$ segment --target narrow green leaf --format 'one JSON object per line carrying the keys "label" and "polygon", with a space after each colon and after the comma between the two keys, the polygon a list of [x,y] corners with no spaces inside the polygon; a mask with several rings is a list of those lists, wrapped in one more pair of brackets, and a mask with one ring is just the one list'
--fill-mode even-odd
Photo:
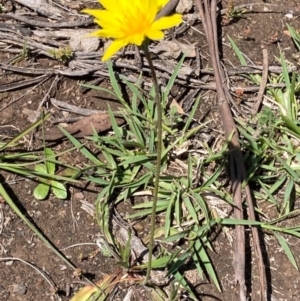
{"label": "narrow green leaf", "polygon": [[70,141],[75,147],[77,147],[84,156],[96,165],[103,165],[103,162],[102,162],[96,158],[93,154],[84,147],[85,146],[78,141],[80,140],[78,140],[71,135],[64,129],[62,127],[58,127],[62,132]]}
{"label": "narrow green leaf", "polygon": [[[152,207],[151,209],[147,209],[139,211],[133,214],[131,214],[127,216],[126,215],[126,219],[131,219],[138,218],[149,215],[152,213]],[[156,213],[158,213],[166,210],[166,207],[157,207],[156,209]]]}
{"label": "narrow green leaf", "polygon": [[191,288],[188,283],[182,275],[181,275],[178,271],[173,274],[175,279],[178,281],[185,291],[189,292],[188,293],[189,298],[190,298],[195,301],[199,301],[199,298],[196,296]]}
{"label": "narrow green leaf", "polygon": [[184,196],[186,197],[183,197],[184,205],[185,203],[186,207],[194,222],[198,224],[199,222],[198,217],[193,204],[192,205],[190,198],[188,196]]}
{"label": "narrow green leaf", "polygon": [[204,266],[206,271],[210,277],[213,281],[218,290],[221,292],[221,289],[219,281],[215,272],[215,270],[211,261],[200,239],[196,240],[194,245],[195,251]]}
{"label": "narrow green leaf", "polygon": [[247,66],[248,65],[243,55],[233,40],[227,35],[228,40],[229,40],[232,47],[240,62],[243,66]]}
{"label": "narrow green leaf", "polygon": [[175,262],[169,269],[167,274],[166,277],[170,276],[172,274],[180,268],[185,262],[188,257],[191,256],[192,253],[189,251],[185,251]]}
{"label": "narrow green leaf", "polygon": [[181,195],[178,191],[176,194],[175,205],[175,215],[177,226],[181,227],[182,210],[181,205]]}
{"label": "narrow green leaf", "polygon": [[113,88],[114,92],[118,98],[118,99],[123,101],[124,102],[123,98],[123,94],[116,79],[114,71],[113,72],[112,61],[110,60],[108,60],[107,64],[109,72],[110,78],[110,82]]}
{"label": "narrow green leaf", "polygon": [[175,197],[173,194],[168,203],[167,209],[165,215],[165,222],[164,233],[164,237],[168,237],[170,229],[171,224],[173,220],[172,213],[173,213],[173,209]]}
{"label": "narrow green leaf", "polygon": [[[192,107],[192,109],[190,113],[189,111],[189,115],[184,127],[182,131],[184,139],[188,139],[188,138],[185,134],[188,130],[190,126],[193,121],[195,114],[199,107],[199,103],[201,98],[201,95],[199,95],[196,100]],[[183,143],[183,137],[182,140],[181,139],[180,144]]]}
{"label": "narrow green leaf", "polygon": [[2,146],[0,147],[0,151],[1,151],[12,146],[18,141],[29,133],[33,131],[32,130],[36,128],[40,125],[44,123],[50,116],[52,114],[48,113],[45,115],[40,119],[34,123],[29,126],[29,127],[24,130],[19,134]]}
{"label": "narrow green leaf", "polygon": [[164,91],[163,90],[162,99],[163,104],[166,103],[167,103],[169,94],[179,73],[180,71],[180,69],[184,61],[185,57],[185,55],[184,54],[178,63],[167,84]]}
{"label": "narrow green leaf", "polygon": [[295,268],[298,270],[298,268],[297,263],[289,246],[284,238],[279,234],[275,232],[273,232],[273,233],[277,239],[284,251],[286,255]]}
{"label": "narrow green leaf", "polygon": [[[151,266],[153,269],[158,268],[163,268],[167,267],[167,266],[172,258],[170,255],[166,255],[168,256],[163,256],[157,259],[156,259],[151,262]],[[148,264],[149,263],[147,263],[134,267],[137,269],[143,269],[147,268]]]}
{"label": "narrow green leaf", "polygon": [[183,231],[165,238],[164,241],[165,242],[170,242],[177,241],[188,236],[189,232],[189,230],[185,230],[187,231]]}
{"label": "narrow green leaf", "polygon": [[293,195],[293,191],[294,191],[295,184],[293,180],[294,179],[289,179],[289,180],[286,187],[284,195],[284,200],[285,214],[289,214],[290,213],[292,209],[294,204],[295,198]]}
{"label": "narrow green leaf", "polygon": [[155,152],[154,154],[142,155],[138,155],[131,157],[124,158],[122,162],[118,165],[121,166],[132,164],[136,164],[137,163],[142,164],[149,161],[149,160],[153,160],[156,156]]}

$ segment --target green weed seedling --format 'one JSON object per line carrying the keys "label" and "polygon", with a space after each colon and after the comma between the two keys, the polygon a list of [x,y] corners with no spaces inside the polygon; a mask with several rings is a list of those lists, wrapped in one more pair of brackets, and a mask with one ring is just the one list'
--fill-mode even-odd
{"label": "green weed seedling", "polygon": [[49,50],[49,54],[53,56],[53,58],[57,60],[59,62],[63,64],[66,64],[72,58],[74,54],[73,51],[70,46],[66,46],[66,47],[55,49],[51,49]]}
{"label": "green weed seedling", "polygon": [[[34,197],[39,200],[42,200],[46,198],[51,190],[56,197],[60,199],[66,199],[67,195],[67,190],[65,186],[60,182],[54,179],[39,178],[40,184],[38,184],[34,190]],[[52,161],[49,159],[55,159],[55,152],[48,148],[46,148],[45,151],[46,162],[35,166],[35,170],[46,175],[53,175],[55,174],[56,164]]]}
{"label": "green weed seedling", "polygon": [[234,5],[233,0],[230,0],[228,4],[226,13],[225,18],[228,20],[234,20],[236,21],[240,19],[246,11],[247,10],[239,10],[234,7]]}
{"label": "green weed seedling", "polygon": [[287,25],[288,29],[294,42],[298,49],[299,52],[300,50],[300,35],[299,31],[297,31],[292,27],[288,24]]}
{"label": "green weed seedling", "polygon": [[[78,183],[78,180],[75,180],[74,177],[68,177],[44,173],[44,168],[42,172],[33,168],[34,165],[45,162],[45,159],[38,155],[31,152],[13,151],[12,148],[22,145],[21,140],[39,126],[43,124],[47,118],[51,115],[47,114],[7,142],[0,141],[0,172],[4,171],[22,176],[28,179],[43,178],[67,182]],[[34,233],[45,245],[51,249],[53,253],[72,269],[76,271],[76,267],[59,251],[27,217],[14,202],[8,192],[5,184],[0,183],[0,195],[15,213]],[[54,159],[55,156],[53,152],[48,152],[48,162],[51,156],[55,168],[56,161],[55,163]],[[71,166],[66,166],[77,173],[79,171]],[[85,279],[88,281],[91,283],[89,279]]]}

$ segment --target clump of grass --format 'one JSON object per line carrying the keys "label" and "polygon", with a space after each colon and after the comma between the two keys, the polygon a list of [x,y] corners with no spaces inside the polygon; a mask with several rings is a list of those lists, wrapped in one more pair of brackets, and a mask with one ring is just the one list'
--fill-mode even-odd
{"label": "clump of grass", "polygon": [[299,31],[295,30],[293,27],[288,24],[287,25],[288,29],[293,40],[298,50],[299,52],[300,50],[300,35]]}
{"label": "clump of grass", "polygon": [[53,56],[53,58],[57,60],[59,62],[63,64],[65,64],[69,62],[72,58],[74,54],[74,53],[70,46],[66,46],[66,47],[59,48],[57,49],[53,49],[49,50],[49,54]]}
{"label": "clump of grass", "polygon": [[[156,238],[160,237],[165,242],[177,244],[180,239],[188,242],[187,247],[181,249],[175,254],[170,253],[167,248],[161,245],[161,251],[153,262],[153,268],[168,268],[170,277],[180,282],[186,290],[193,294],[181,271],[181,267],[188,261],[193,263],[198,270],[200,275],[208,274],[220,291],[220,286],[216,273],[207,251],[207,247],[212,248],[208,240],[210,229],[216,225],[209,203],[205,199],[205,194],[213,194],[230,203],[232,202],[231,197],[222,186],[218,178],[222,172],[225,161],[223,155],[227,150],[227,144],[216,154],[204,143],[201,150],[207,155],[204,159],[199,153],[199,149],[192,147],[191,140],[204,125],[199,124],[191,127],[200,98],[196,100],[192,110],[183,123],[183,117],[173,109],[168,110],[169,94],[181,66],[182,60],[174,72],[167,85],[162,92],[163,116],[163,144],[161,174],[159,185],[159,197],[156,213],[164,217],[164,224],[157,228],[155,232]],[[113,112],[109,109],[113,132],[106,136],[99,136],[96,132],[90,139],[100,154],[96,157],[79,141],[63,130],[65,134],[90,162],[86,167],[87,172],[83,172],[82,179],[98,184],[101,188],[96,201],[96,216],[102,232],[107,242],[116,250],[120,250],[119,246],[110,230],[110,223],[111,213],[114,206],[138,195],[151,196],[153,192],[156,166],[156,108],[152,89],[148,94],[142,89],[140,83],[133,84],[127,81],[121,76],[121,80],[132,96],[130,103],[126,102],[114,74],[111,63],[109,63],[110,79],[114,91],[106,90],[100,87],[87,86],[111,94],[120,101],[121,107],[118,112],[126,121],[126,127],[117,126]],[[145,218],[151,215],[153,200],[149,200],[132,207],[137,211],[126,218],[131,220]],[[219,162],[216,168],[212,168],[212,172],[207,172],[207,168],[213,162]],[[134,269],[145,270],[146,264],[139,263]],[[119,257],[124,257],[129,252],[120,252]],[[199,176],[202,183],[198,183]]]}
{"label": "clump of grass", "polygon": [[[211,231],[216,227],[243,225],[259,227],[273,234],[280,244],[293,265],[297,268],[297,263],[283,233],[300,237],[298,227],[280,227],[278,223],[293,215],[293,193],[297,191],[298,175],[294,164],[297,157],[297,149],[292,142],[296,133],[287,118],[293,118],[299,114],[294,111],[287,114],[277,114],[266,108],[256,117],[257,128],[238,120],[239,129],[243,137],[242,144],[248,169],[248,182],[256,187],[254,191],[256,198],[272,203],[278,209],[278,217],[266,219],[267,213],[259,211],[262,221],[234,220],[209,202],[207,196],[212,195],[232,205],[231,196],[221,183],[220,178],[227,160],[227,144],[216,154],[205,142],[201,147],[201,157],[198,150],[188,146],[196,133],[205,125],[191,126],[194,114],[200,100],[197,100],[187,120],[182,123],[182,116],[167,108],[168,97],[178,70],[178,66],[163,93],[163,146],[162,163],[159,187],[159,198],[156,212],[165,222],[155,230],[155,237],[161,241],[158,257],[154,262],[153,267],[167,269],[169,278],[179,282],[191,299],[197,300],[181,269],[188,263],[193,265],[198,271],[200,278],[207,274],[218,289],[221,290],[218,277],[208,251],[213,249],[209,241]],[[107,137],[95,135],[90,139],[101,153],[101,160],[90,152],[76,139],[65,133],[71,141],[93,163],[86,168],[95,170],[93,175],[85,174],[83,178],[102,187],[96,201],[97,217],[101,230],[109,244],[119,253],[123,267],[129,268],[129,244],[122,250],[114,238],[109,227],[112,207],[136,195],[152,195],[155,170],[155,143],[156,139],[155,122],[156,111],[152,89],[148,95],[142,89],[139,83],[133,84],[120,77],[122,82],[132,94],[131,103],[125,101],[114,74],[111,63],[109,69],[113,91],[104,90],[118,99],[122,105],[121,114],[126,121],[127,127],[118,127],[110,110],[113,132]],[[152,199],[136,204],[132,208],[137,211],[126,217],[131,220],[146,218],[152,213]],[[277,100],[295,101],[290,94],[295,92],[296,81],[292,79],[285,92]],[[177,252],[170,253],[165,243],[177,245],[179,241],[184,242]],[[275,197],[279,189],[284,189],[284,199],[280,203]],[[141,271],[145,270],[146,264],[134,264],[131,268]],[[248,78],[259,84],[260,76]],[[282,78],[287,82],[289,78],[286,73]],[[297,105],[292,105],[293,110],[298,110]],[[181,170],[178,173],[174,172],[174,167]],[[270,95],[277,92],[268,90]],[[246,59],[241,62],[246,66]],[[241,59],[243,54],[237,53]],[[92,88],[103,90],[97,86]],[[184,124],[182,128],[177,125]],[[289,153],[289,159],[285,160]]]}
{"label": "clump of grass", "polygon": [[[244,160],[248,168],[247,173],[248,177],[247,181],[251,184],[256,200],[260,201],[269,202],[276,210],[277,214],[272,213],[272,218],[269,213],[256,209],[260,214],[260,218],[267,224],[272,225],[277,224],[280,229],[273,229],[271,232],[276,238],[294,267],[297,268],[297,264],[286,239],[281,233],[287,233],[299,238],[299,225],[291,228],[284,226],[286,220],[290,219],[298,214],[298,210],[294,207],[296,200],[299,196],[300,192],[299,185],[300,170],[299,166],[300,130],[298,118],[299,114],[299,94],[300,76],[293,72],[290,75],[283,53],[281,53],[278,60],[281,64],[283,72],[278,76],[271,74],[269,76],[269,81],[273,83],[284,83],[285,88],[267,88],[267,95],[264,96],[269,103],[269,107],[264,107],[260,113],[247,123],[237,119],[239,131],[242,135],[242,139],[241,143],[243,147],[245,155]],[[234,50],[243,65],[247,65],[245,58],[233,41],[234,40],[230,40]],[[246,77],[254,84],[259,84],[257,76]]]}

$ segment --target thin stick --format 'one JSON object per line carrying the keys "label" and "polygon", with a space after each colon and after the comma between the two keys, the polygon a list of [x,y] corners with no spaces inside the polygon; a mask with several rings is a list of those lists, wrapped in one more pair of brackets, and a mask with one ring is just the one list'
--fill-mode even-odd
{"label": "thin stick", "polygon": [[252,112],[252,115],[254,115],[258,113],[260,107],[263,100],[264,94],[266,87],[268,79],[268,71],[269,67],[268,56],[268,52],[267,48],[263,48],[263,67],[262,78],[260,88],[258,94],[256,98],[257,99]]}
{"label": "thin stick", "polygon": [[39,268],[25,260],[19,258],[11,257],[2,257],[4,258],[0,258],[0,261],[19,261],[23,263],[24,263],[32,268],[43,277],[50,286],[56,291],[57,289],[56,285],[54,284],[52,280],[48,279],[43,271]]}
{"label": "thin stick", "polygon": [[157,15],[156,19],[158,19],[164,16],[166,16],[170,14],[176,7],[179,1],[180,0],[170,0],[161,10]]}
{"label": "thin stick", "polygon": [[38,108],[37,108],[35,117],[33,121],[33,123],[36,122],[40,115],[41,110],[44,104],[48,99],[48,97],[55,83],[56,84],[60,79],[58,75],[57,74],[53,81],[50,87],[40,103],[39,104]]}
{"label": "thin stick", "polygon": [[0,109],[0,113],[1,112],[8,107],[22,98],[28,95],[29,94],[36,88],[42,84],[47,80],[50,78],[47,76],[43,76],[45,77],[39,77],[40,82],[32,88],[28,90],[23,94],[19,97],[15,99],[14,99],[7,104],[7,105]]}
{"label": "thin stick", "polygon": [[[223,124],[226,139],[231,136],[233,136],[229,142],[230,151],[230,172],[231,176],[233,197],[235,205],[234,212],[234,217],[237,219],[243,219],[242,188],[242,184],[245,179],[245,169],[244,165],[238,137],[238,132],[230,109],[229,102],[232,99],[226,84],[224,71],[221,65],[219,55],[217,30],[216,19],[216,0],[212,0],[210,4],[208,0],[204,0],[204,7],[201,0],[196,0],[196,5],[199,11],[203,23],[203,27],[207,38],[208,43],[213,67],[214,71],[218,98],[219,110]],[[236,225],[236,236],[234,248],[234,260],[233,265],[235,273],[235,279],[240,287],[240,301],[247,301],[247,289],[245,283],[245,234],[244,227],[240,225]],[[251,198],[251,194],[247,194],[247,201],[253,205]]]}
{"label": "thin stick", "polygon": [[[219,106],[219,110],[222,120],[226,138],[232,135],[229,145],[231,151],[230,156],[230,163],[233,197],[235,205],[234,212],[235,219],[243,219],[242,189],[242,185],[246,180],[246,172],[243,160],[243,156],[241,150],[238,138],[238,133],[229,105],[228,100],[232,101],[228,88],[225,84],[225,76],[224,71],[221,65],[218,51],[216,17],[216,0],[212,0],[209,7],[208,0],[204,0],[204,8],[201,0],[196,0],[196,4],[202,20],[208,42],[214,71],[216,80],[216,84]],[[240,301],[247,301],[247,289],[245,283],[245,234],[243,225],[236,225],[236,234],[233,266],[235,271],[235,277],[240,286]],[[261,296],[261,300],[264,298],[265,286],[264,264],[259,240],[258,229],[254,226],[252,229],[254,246],[258,257],[259,270],[260,274]],[[246,184],[244,189],[249,211],[249,216],[251,220],[256,220],[252,196],[249,185]]]}
{"label": "thin stick", "polygon": [[58,22],[57,23],[47,22],[29,19],[23,16],[17,14],[9,13],[7,14],[1,14],[1,18],[9,19],[14,19],[30,25],[39,27],[56,28],[73,28],[83,26],[87,26],[93,24],[94,22],[92,18],[90,18],[83,20],[76,21]]}

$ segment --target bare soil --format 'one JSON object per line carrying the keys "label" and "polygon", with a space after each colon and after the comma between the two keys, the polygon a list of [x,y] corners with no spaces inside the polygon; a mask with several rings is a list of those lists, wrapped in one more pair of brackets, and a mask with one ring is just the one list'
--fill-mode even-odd
{"label": "bare soil", "polygon": [[[115,260],[104,256],[97,252],[98,246],[92,244],[99,233],[99,227],[95,219],[81,209],[80,200],[85,199],[89,202],[94,203],[99,188],[92,185],[79,187],[70,187],[69,198],[63,202],[52,195],[45,201],[36,201],[32,193],[36,183],[11,174],[1,173],[1,180],[18,206],[28,214],[49,240],[60,250],[91,280],[98,280],[105,274],[116,270]],[[17,259],[21,259],[35,265],[48,276],[58,289],[56,293],[63,300],[69,300],[71,295],[83,286],[78,277],[46,247],[16,215],[4,201],[0,199],[0,224],[4,224],[0,235],[0,300],[20,300],[24,301],[45,300],[55,300],[53,289],[35,270]],[[267,45],[269,53],[269,65],[279,66],[278,58],[280,49],[284,52],[287,59],[293,64],[297,64],[293,56],[297,51],[291,39],[286,33],[286,22],[300,31],[300,5],[298,1],[274,0],[252,6],[252,11],[241,15],[239,19],[229,20],[224,16],[218,20],[222,44],[221,55],[226,68],[241,65],[229,45],[227,35],[234,39],[241,51],[256,65],[262,66],[262,44]],[[48,91],[50,96],[77,106],[91,109],[106,110],[108,104],[113,107],[118,107],[117,103],[108,96],[94,90],[86,92],[79,86],[79,82],[85,82],[93,79],[86,76],[82,78],[61,77],[54,89],[50,88],[53,81],[53,77],[34,89],[27,87],[0,93],[0,104],[1,116],[0,133],[3,138],[13,136],[16,130],[21,130],[30,124],[30,112],[35,112]],[[225,301],[239,300],[238,287],[234,285],[232,262],[233,252],[229,237],[235,234],[228,228],[229,236],[223,231],[213,243],[215,251],[210,254],[222,287],[222,292],[218,292],[212,283],[207,279],[200,279],[194,267],[187,267],[187,277],[202,301],[219,300]],[[272,236],[265,234],[264,239],[266,249],[264,254],[268,265],[268,284],[273,300],[287,301],[298,300],[300,295],[300,274],[291,264]],[[179,39],[198,44],[203,69],[210,66],[209,56],[205,36],[198,33],[194,28],[203,32],[202,23],[198,22]],[[247,245],[247,277],[252,300],[258,300],[259,293],[258,272],[251,244]],[[213,104],[216,92],[204,90],[200,92],[209,97],[201,105],[197,113],[198,118],[202,119],[208,114],[216,119],[215,126],[221,130],[218,116]],[[42,55],[22,59],[14,65],[22,67],[38,66],[40,68],[61,68],[60,63]],[[5,84],[25,80],[33,77],[2,70],[0,65],[0,87]],[[67,116],[51,105],[48,97],[44,103],[45,110],[52,112],[55,119]],[[297,262],[300,262],[299,241],[295,239],[289,240]],[[82,164],[80,154],[72,154],[69,158],[65,157],[66,163]],[[0,63],[13,57],[13,54],[1,48]],[[24,144],[32,149],[40,149],[41,141],[34,140],[32,145],[28,139]],[[90,7],[88,2],[73,1],[71,8],[79,9],[85,6]],[[59,142],[54,149],[61,151],[71,146],[67,142]],[[249,4],[249,0],[233,1],[234,5]],[[228,2],[221,0],[221,8],[228,8]],[[15,14],[21,7],[13,2]],[[122,300],[117,293],[112,300]],[[286,14],[293,12],[293,18],[289,19]],[[31,89],[27,96],[19,98]],[[248,101],[246,97],[237,103]],[[4,5],[11,1],[0,1]],[[209,77],[209,82],[213,81],[213,77]],[[69,2],[63,1],[67,7]],[[123,210],[129,209],[124,205]],[[103,83],[108,84],[105,79]]]}

